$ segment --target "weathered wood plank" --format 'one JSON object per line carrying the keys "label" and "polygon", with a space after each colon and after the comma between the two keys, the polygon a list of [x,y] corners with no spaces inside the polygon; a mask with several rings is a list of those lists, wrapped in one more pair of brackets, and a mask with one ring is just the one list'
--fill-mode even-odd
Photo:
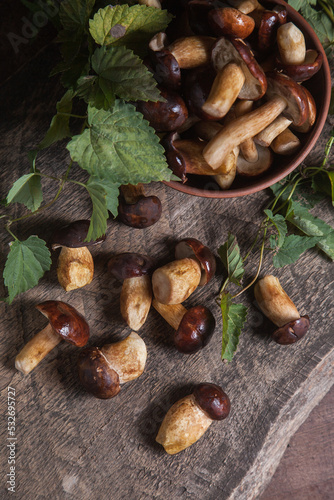
{"label": "weathered wood plank", "polygon": [[[101,345],[128,333],[118,311],[120,285],[105,273],[108,256],[121,251],[137,251],[151,255],[163,264],[173,257],[173,243],[184,235],[199,238],[214,250],[225,241],[228,231],[238,234],[241,248],[245,250],[255,233],[269,193],[258,193],[242,199],[218,200],[200,199],[182,194],[162,185],[149,186],[148,192],[158,194],[163,204],[163,214],[159,224],[144,230],[130,229],[110,220],[107,240],[100,249],[93,249],[96,271],[93,282],[83,289],[65,293],[57,283],[55,264],[36,288],[20,296],[12,306],[1,305],[1,392],[4,403],[8,384],[17,389],[17,490],[19,498],[93,499],[163,499],[167,497],[200,500],[256,498],[268,482],[292,434],[333,383],[333,287],[334,277],[332,264],[313,250],[308,251],[298,263],[275,272],[302,313],[310,314],[312,327],[304,341],[287,348],[273,343],[268,335],[273,326],[257,311],[251,290],[242,300],[246,305],[254,305],[235,360],[227,366],[220,361],[221,325],[219,310],[213,301],[223,277],[221,270],[207,287],[197,290],[187,302],[190,306],[201,302],[211,308],[217,320],[217,330],[211,343],[200,353],[187,357],[176,352],[168,339],[171,329],[153,310],[141,332],[149,352],[146,370],[138,381],[127,384],[115,399],[108,401],[96,400],[85,393],[79,385],[76,371],[77,349],[63,344],[57,347],[37,369],[25,378],[14,371],[13,360],[25,341],[45,325],[45,319],[33,308],[36,303],[50,298],[68,301],[85,314],[92,329],[91,344]],[[38,142],[46,129],[61,91],[54,81],[47,80],[52,48],[21,71],[19,81],[17,77],[0,89],[2,153],[4,169],[1,174],[1,197],[5,194],[15,178],[28,170],[26,152]],[[228,421],[214,423],[200,442],[178,455],[169,458],[155,442],[155,435],[166,411],[179,398],[189,393],[193,383],[211,381],[222,385],[231,398],[232,411]],[[70,186],[53,209],[16,227],[22,238],[36,233],[47,238],[56,224],[89,216],[91,208],[85,193]],[[48,167],[54,173],[65,172],[68,158],[64,149],[56,146],[41,155],[42,168]],[[329,203],[322,203],[318,210],[323,218],[333,224],[332,208]],[[46,198],[51,198],[56,187],[46,181],[44,188]],[[6,235],[1,243],[2,255],[7,253],[6,246],[10,239]],[[85,179],[85,174],[74,168],[72,176],[77,179]],[[269,258],[264,262],[264,272],[273,272]],[[253,258],[248,268],[250,278],[256,262]]]}

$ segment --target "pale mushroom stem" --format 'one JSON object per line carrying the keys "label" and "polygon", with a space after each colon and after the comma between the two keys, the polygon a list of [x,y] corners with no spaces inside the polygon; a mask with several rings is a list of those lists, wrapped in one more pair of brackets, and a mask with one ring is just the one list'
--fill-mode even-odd
{"label": "pale mushroom stem", "polygon": [[277,154],[284,155],[288,155],[293,154],[300,148],[301,144],[299,138],[292,133],[290,129],[286,129],[280,134],[275,138],[271,145],[271,149]]}
{"label": "pale mushroom stem", "polygon": [[162,9],[161,4],[159,0],[138,0],[138,3],[142,5],[145,5],[150,7],[154,7],[158,9]]}
{"label": "pale mushroom stem", "polygon": [[29,374],[51,350],[61,342],[61,337],[55,332],[49,323],[45,328],[35,335],[22,349],[16,357],[15,362],[15,367],[25,375]]}
{"label": "pale mushroom stem", "polygon": [[291,125],[292,121],[282,115],[280,115],[269,125],[263,130],[254,138],[255,142],[265,147],[269,147],[274,139]]}
{"label": "pale mushroom stem", "polygon": [[[245,160],[251,163],[257,162],[259,157],[257,149],[253,139],[249,138],[240,144],[240,150]],[[246,114],[252,110],[253,106],[253,101],[247,100],[241,100],[236,104],[235,109],[235,113],[236,117],[242,116]]]}
{"label": "pale mushroom stem", "polygon": [[245,82],[245,76],[240,66],[234,63],[228,63],[223,69],[218,72],[213,84],[209,95],[206,101],[202,106],[202,110],[209,115],[218,119],[223,118],[228,112],[237,98]]}
{"label": "pale mushroom stem", "polygon": [[187,37],[179,38],[168,47],[168,48],[178,63],[180,68],[185,69],[189,69],[204,65],[209,63],[211,58],[211,48],[215,40],[215,38],[207,36],[189,36]]}
{"label": "pale mushroom stem", "polygon": [[152,298],[152,294],[151,281],[149,275],[144,275],[136,277],[128,278],[124,280],[122,287],[120,299],[120,305],[121,315],[131,329],[137,331],[143,326],[147,318],[151,304]]}
{"label": "pale mushroom stem", "polygon": [[170,326],[176,330],[178,329],[180,324],[183,317],[188,310],[181,304],[170,305],[166,305],[162,304],[155,299],[154,299],[152,303],[153,306],[156,310],[166,321]]}
{"label": "pale mushroom stem", "polygon": [[93,258],[88,248],[84,246],[78,248],[62,247],[58,260],[57,275],[60,285],[67,291],[69,291],[83,287],[91,283],[94,273],[94,265]]}
{"label": "pale mushroom stem", "polygon": [[280,96],[276,96],[264,105],[248,114],[238,118],[230,123],[207,144],[203,151],[203,155],[208,164],[214,169],[218,168],[232,150],[242,142],[249,138],[252,138],[260,132],[285,110],[287,106],[286,100]]}

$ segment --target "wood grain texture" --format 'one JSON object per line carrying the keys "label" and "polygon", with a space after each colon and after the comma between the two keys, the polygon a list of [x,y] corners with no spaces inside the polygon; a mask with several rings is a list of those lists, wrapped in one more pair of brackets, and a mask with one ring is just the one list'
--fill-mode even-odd
{"label": "wood grain texture", "polygon": [[[145,372],[138,380],[124,386],[116,399],[104,401],[95,399],[83,391],[78,382],[76,367],[78,349],[61,343],[29,376],[24,377],[14,370],[14,358],[20,348],[35,333],[45,326],[45,319],[33,306],[41,301],[52,298],[67,301],[85,315],[91,327],[91,345],[103,345],[128,334],[119,312],[120,284],[107,274],[106,263],[110,255],[126,251],[146,253],[162,264],[172,259],[174,242],[185,236],[198,238],[214,250],[224,242],[229,230],[236,234],[244,252],[254,236],[269,194],[264,191],[241,199],[220,200],[200,199],[177,192],[161,184],[151,184],[146,193],[159,195],[163,205],[163,213],[159,224],[144,230],[131,229],[115,221],[109,220],[107,240],[101,248],[92,250],[96,266],[94,281],[83,289],[65,293],[56,282],[56,253],[52,268],[34,289],[18,297],[11,306],[1,304],[1,406],[5,408],[8,385],[17,389],[17,498],[101,500],[182,498],[195,500],[254,499],[264,491],[292,435],[333,383],[334,348],[333,327],[334,314],[333,291],[333,265],[315,250],[310,250],[294,265],[274,271],[269,257],[264,262],[263,273],[274,272],[301,312],[309,314],[312,326],[308,334],[301,342],[288,347],[280,346],[271,341],[269,335],[274,326],[257,310],[252,291],[246,292],[241,302],[251,307],[247,326],[241,338],[238,351],[232,363],[223,365],[220,359],[221,337],[221,317],[214,300],[224,273],[219,268],[215,278],[204,288],[198,288],[185,305],[204,304],[211,309],[217,320],[217,328],[212,342],[201,352],[189,357],[176,352],[170,341],[171,329],[153,309],[140,333],[147,344],[148,358]],[[25,153],[40,141],[53,114],[56,100],[63,94],[59,86],[47,77],[55,53],[52,47],[40,55],[0,89],[1,103],[1,155],[4,168],[1,174],[1,198],[5,195],[15,178],[29,170]],[[168,408],[177,400],[190,393],[194,384],[203,381],[219,383],[230,396],[232,409],[228,420],[213,423],[203,438],[187,450],[173,457],[167,456],[155,441],[157,430]],[[86,194],[78,187],[68,186],[54,208],[13,228],[23,239],[33,233],[48,239],[53,228],[66,222],[90,216],[91,206]],[[65,149],[58,144],[41,154],[39,167],[57,175],[64,173],[69,160]],[[324,202],[316,208],[319,215],[333,225],[332,206]],[[58,187],[48,181],[43,181],[45,200],[50,200]],[[314,155],[320,155],[329,129],[328,125]],[[5,235],[1,242],[1,253],[5,256],[10,238]],[[249,263],[246,280],[252,277],[256,261],[254,257]],[[81,180],[87,176],[75,167],[70,177]],[[16,205],[13,213],[22,213],[21,208]]]}

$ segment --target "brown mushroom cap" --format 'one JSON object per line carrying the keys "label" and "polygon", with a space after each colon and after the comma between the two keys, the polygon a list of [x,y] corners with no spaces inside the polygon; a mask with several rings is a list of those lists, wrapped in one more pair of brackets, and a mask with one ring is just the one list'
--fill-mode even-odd
{"label": "brown mushroom cap", "polygon": [[255,21],[250,17],[231,7],[224,7],[220,8],[216,8],[209,11],[208,18],[209,23],[215,34],[218,36],[226,35],[236,37],[243,39],[248,37],[254,29],[255,25]]}
{"label": "brown mushroom cap", "polygon": [[81,347],[85,346],[89,338],[89,326],[84,317],[72,306],[61,301],[53,300],[49,300],[36,305],[36,307],[43,315],[47,317],[54,332],[60,335],[62,339],[76,346]]}
{"label": "brown mushroom cap", "polygon": [[158,51],[154,50],[150,50],[150,53],[149,53],[153,68],[154,72],[154,76],[157,82],[165,87],[173,90],[177,90],[181,84],[181,70],[179,64],[175,58],[167,48],[164,48]]}
{"label": "brown mushroom cap", "polygon": [[230,410],[230,401],[227,395],[220,386],[210,383],[202,383],[197,385],[194,389],[193,393],[196,402],[205,414],[213,420],[222,420],[226,418],[229,414]]}
{"label": "brown mushroom cap", "polygon": [[273,153],[268,147],[264,147],[256,144],[256,148],[258,152],[258,160],[255,162],[250,162],[245,160],[240,154],[237,159],[237,172],[240,174],[248,177],[260,175],[269,169],[273,161]]}
{"label": "brown mushroom cap", "polygon": [[309,328],[310,322],[309,317],[306,315],[295,320],[290,322],[276,330],[272,335],[273,340],[275,340],[278,344],[283,345],[288,345],[296,342],[302,338],[307,332]]}
{"label": "brown mushroom cap", "polygon": [[238,97],[241,99],[254,100],[258,100],[265,94],[267,87],[266,77],[262,69],[255,59],[254,55],[248,45],[241,38],[229,39],[223,37],[218,39],[212,50],[212,62],[217,72],[229,63],[234,62],[240,66],[245,76],[245,81]]}
{"label": "brown mushroom cap", "polygon": [[216,120],[217,118],[203,111],[202,107],[209,95],[216,75],[215,71],[210,66],[203,68],[197,68],[188,72],[183,81],[183,86],[184,98],[189,112],[194,114],[203,120]]}
{"label": "brown mushroom cap", "polygon": [[282,114],[290,119],[297,126],[301,125],[307,120],[308,106],[307,97],[304,91],[304,89],[293,80],[286,75],[274,71],[267,74],[267,80],[268,86],[266,95],[269,100],[278,96],[282,97],[286,102],[286,107]]}
{"label": "brown mushroom cap", "polygon": [[199,285],[202,286],[208,283],[212,278],[215,274],[216,268],[216,262],[215,257],[209,248],[202,243],[198,240],[194,238],[187,238],[177,243],[175,247],[175,259],[191,258],[195,257],[199,261],[201,268],[201,279]]}
{"label": "brown mushroom cap", "polygon": [[123,196],[121,194],[119,198],[118,215],[118,219],[127,226],[139,229],[149,227],[154,224],[160,219],[162,212],[162,205],[160,199],[156,196],[142,196],[134,203],[127,203]]}
{"label": "brown mushroom cap", "polygon": [[322,66],[323,62],[323,57],[321,53],[313,49],[306,50],[305,61],[301,64],[284,64],[281,60],[277,59],[276,64],[277,69],[283,71],[287,75],[294,80],[298,82],[302,82],[308,80],[320,70]]}
{"label": "brown mushroom cap", "polygon": [[57,248],[62,246],[72,248],[77,248],[94,245],[101,243],[105,240],[106,236],[105,235],[101,237],[94,241],[87,242],[85,240],[87,236],[90,224],[90,220],[78,220],[55,230],[51,237],[50,241],[52,246],[53,250]]}
{"label": "brown mushroom cap", "polygon": [[137,253],[122,253],[116,255],[112,257],[108,260],[108,269],[116,279],[122,282],[124,280],[130,278],[138,277],[149,274],[152,270],[154,266],[154,262],[150,257]]}
{"label": "brown mushroom cap", "polygon": [[299,127],[294,125],[291,125],[293,129],[298,132],[305,133],[309,132],[312,127],[314,124],[316,119],[317,111],[316,104],[313,97],[306,87],[303,87],[304,93],[305,93],[307,98],[308,108],[307,118],[303,125]]}
{"label": "brown mushroom cap", "polygon": [[177,330],[174,335],[174,343],[179,352],[190,354],[197,352],[208,344],[214,332],[216,323],[214,317],[209,309],[203,306],[195,306],[187,311],[184,315]]}
{"label": "brown mushroom cap", "polygon": [[112,368],[99,348],[95,347],[85,348],[80,354],[78,361],[79,378],[81,383],[87,392],[91,393],[96,397],[102,399],[112,398],[118,394],[120,390],[119,374]]}

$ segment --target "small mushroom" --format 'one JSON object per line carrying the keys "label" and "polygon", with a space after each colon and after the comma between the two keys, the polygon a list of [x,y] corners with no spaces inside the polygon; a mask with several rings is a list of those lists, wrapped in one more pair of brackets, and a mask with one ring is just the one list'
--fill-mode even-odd
{"label": "small mushroom", "polygon": [[289,22],[279,27],[277,31],[277,42],[280,58],[283,64],[291,65],[295,65],[302,64],[305,60],[306,50],[305,39],[303,34],[300,29],[291,22]]}
{"label": "small mushroom", "polygon": [[278,279],[271,275],[267,275],[256,283],[254,290],[255,297],[259,306],[262,311],[275,325],[279,327],[272,335],[274,340],[278,343],[284,345],[295,343],[305,335],[308,330],[310,321],[307,315],[301,317],[296,307],[281,286]]}
{"label": "small mushroom", "polygon": [[143,372],[146,364],[147,352],[145,342],[135,332],[131,332],[127,338],[121,341],[103,346],[102,348],[94,347],[88,347],[81,352],[78,361],[79,379],[86,391],[101,399],[108,399],[117,395],[120,390],[120,385],[135,379],[139,377]]}
{"label": "small mushroom", "polygon": [[156,438],[157,442],[162,445],[167,453],[173,455],[187,448],[199,440],[214,420],[223,420],[229,415],[230,409],[230,401],[227,395],[222,388],[215,384],[209,383],[202,383],[195,386],[193,393],[176,402],[168,411],[162,423]]}
{"label": "small mushroom", "polygon": [[306,87],[303,87],[304,92],[307,98],[308,110],[306,121],[301,125],[299,126],[292,124],[291,128],[297,132],[300,133],[307,133],[310,131],[314,124],[316,119],[317,114],[317,110],[315,102],[313,97]]}
{"label": "small mushroom", "polygon": [[254,141],[258,144],[264,147],[269,147],[274,139],[282,132],[290,126],[293,121],[280,114],[277,118],[258,134],[254,137]]}
{"label": "small mushroom", "polygon": [[239,155],[237,159],[237,170],[238,174],[248,177],[251,177],[261,175],[269,169],[273,162],[273,155],[271,151],[268,147],[257,145],[258,159],[256,162],[250,162],[246,160],[243,156]]}
{"label": "small mushroom", "polygon": [[258,22],[258,31],[257,48],[259,53],[263,58],[263,55],[267,55],[269,51],[273,51],[276,41],[277,35],[277,31],[280,26],[286,22],[287,15],[287,11],[282,6],[276,6],[279,8],[281,7],[281,10],[275,11],[275,9],[271,11],[267,10],[263,10],[257,11],[258,15],[261,18]]}
{"label": "small mushroom", "polygon": [[156,196],[145,196],[143,186],[142,184],[133,185],[129,184],[120,187],[121,194],[119,199],[118,214],[118,219],[128,226],[140,229],[149,227],[154,224],[160,219],[162,211],[162,207],[160,199]]}
{"label": "small mushroom", "polygon": [[175,346],[179,352],[186,354],[196,353],[208,344],[215,330],[215,319],[209,309],[203,306],[195,306],[188,310],[181,304],[166,305],[160,303],[154,299],[152,305],[157,311],[175,330],[173,338]]}
{"label": "small mushroom", "polygon": [[308,109],[307,97],[302,87],[285,75],[275,72],[267,74],[268,87],[267,92],[268,102],[255,110],[247,114],[236,119],[230,123],[207,144],[203,151],[203,155],[205,159],[214,169],[218,167],[227,155],[237,146],[246,139],[254,137],[276,119],[281,113],[293,122],[296,126],[300,126],[306,121]]}
{"label": "small mushroom", "polygon": [[66,303],[55,300],[50,300],[38,304],[36,307],[42,314],[48,318],[49,324],[32,338],[23,348],[16,357],[15,362],[15,367],[25,375],[30,373],[44,358],[47,354],[63,340],[64,340],[78,347],[82,347],[86,345],[89,337],[89,327],[84,317],[72,306]]}
{"label": "small mushroom", "polygon": [[276,154],[285,155],[290,155],[295,153],[301,148],[301,143],[298,137],[294,134],[292,132],[288,127],[276,137],[271,144],[271,148]]}
{"label": "small mushroom", "polygon": [[211,91],[207,100],[202,107],[204,112],[219,119],[225,116],[237,98],[251,100],[258,100],[265,94],[267,87],[266,77],[262,69],[255,59],[254,55],[247,44],[241,38],[232,38],[229,40],[223,37],[218,39],[212,49],[212,63],[217,72]]}
{"label": "small mushroom", "polygon": [[173,261],[155,270],[152,276],[152,285],[153,293],[157,301],[163,304],[179,304],[186,300],[195,290],[199,284],[201,279],[201,267],[198,261],[192,258],[184,258],[184,259]]}
{"label": "small mushroom", "polygon": [[149,275],[153,267],[153,262],[149,257],[135,253],[123,253],[111,257],[108,262],[108,269],[117,280],[123,282],[120,299],[120,308],[122,317],[131,329],[137,331],[142,327],[146,320],[152,301],[152,293],[150,276]]}
{"label": "small mushroom", "polygon": [[163,88],[159,88],[161,95],[165,100],[165,102],[159,101],[155,102],[151,101],[146,102],[142,101],[137,102],[137,110],[143,114],[145,119],[149,121],[150,125],[158,132],[164,132],[173,131],[182,126],[188,117],[188,111],[184,101],[177,92]]}
{"label": "small mushroom", "polygon": [[189,71],[185,76],[183,82],[183,89],[185,102],[189,111],[203,120],[217,120],[217,118],[207,113],[202,109],[203,105],[207,100],[215,78],[217,73],[210,66],[203,68],[197,68]]}
{"label": "small mushroom", "polygon": [[67,292],[87,285],[92,282],[94,271],[94,264],[92,255],[87,247],[92,245],[101,244],[105,239],[105,235],[95,241],[85,242],[90,224],[90,220],[79,220],[55,230],[51,238],[51,244],[53,251],[61,246],[61,251],[59,255],[57,273],[59,283]]}
{"label": "small mushroom", "polygon": [[255,21],[250,17],[244,14],[237,9],[226,7],[215,8],[209,11],[208,16],[208,21],[212,29],[216,36],[230,36],[243,39],[248,37],[254,29],[255,25]]}
{"label": "small mushroom", "polygon": [[310,50],[306,50],[304,62],[300,64],[285,64],[281,61],[278,58],[276,64],[277,69],[282,71],[286,74],[291,78],[298,82],[303,82],[309,79],[317,73],[321,69],[323,61],[323,57],[321,53],[313,49],[308,49]]}

